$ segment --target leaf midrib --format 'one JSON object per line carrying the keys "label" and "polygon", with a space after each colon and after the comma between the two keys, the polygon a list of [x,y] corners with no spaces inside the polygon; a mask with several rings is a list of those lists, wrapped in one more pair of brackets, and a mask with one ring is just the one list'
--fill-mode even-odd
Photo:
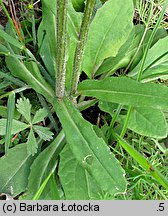
{"label": "leaf midrib", "polygon": [[[75,123],[71,117],[71,115],[70,115],[66,106],[64,102],[62,102],[62,106],[64,107],[65,112],[66,112],[68,117],[72,124],[73,126],[74,124],[74,126],[80,135],[81,136],[82,136],[84,141],[89,148],[92,153],[96,158],[99,162],[101,166],[102,166],[105,171],[106,169],[107,174],[114,180],[112,181],[116,183],[116,181],[113,176],[112,177],[110,172],[109,174],[109,172],[105,167],[107,166],[103,166],[103,162],[101,162],[97,156],[97,153],[96,155],[90,146],[89,147],[87,140],[84,136],[80,131],[78,127]],[[103,141],[102,138],[101,140]]]}

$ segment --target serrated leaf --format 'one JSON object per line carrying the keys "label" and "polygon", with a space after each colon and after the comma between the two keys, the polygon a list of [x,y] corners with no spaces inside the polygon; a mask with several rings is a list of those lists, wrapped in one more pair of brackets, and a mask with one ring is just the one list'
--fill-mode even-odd
{"label": "serrated leaf", "polygon": [[133,25],[132,21],[133,17],[133,10],[134,12],[132,0],[127,0],[127,2],[125,5],[125,0],[109,0],[97,11],[95,16],[90,26],[84,57],[83,62],[83,70],[89,77],[93,76],[96,71],[104,59],[112,56],[116,56],[120,48],[126,41],[132,29]]}
{"label": "serrated leaf", "polygon": [[100,188],[99,188],[94,180],[90,175],[78,162],[74,156],[68,144],[67,143],[60,155],[59,172],[60,179],[62,186],[64,190],[65,196],[67,200],[83,200],[100,199],[100,195],[102,192]]}
{"label": "serrated leaf", "polygon": [[33,155],[37,153],[38,144],[37,143],[34,133],[32,128],[31,127],[30,132],[28,136],[27,143],[27,150],[28,154],[33,156]]}
{"label": "serrated leaf", "polygon": [[29,124],[30,122],[31,124],[31,107],[32,107],[28,98],[23,97],[23,98],[18,99],[17,102],[16,106],[19,113],[23,115],[23,116]]}
{"label": "serrated leaf", "polygon": [[152,83],[141,83],[139,82],[126,77],[110,77],[103,80],[97,81],[99,80],[88,80],[84,81],[78,85],[78,94],[81,94],[87,96],[92,96],[104,101],[112,102],[126,105],[142,107],[151,107],[155,108],[160,109],[168,108],[168,88],[165,86]]}
{"label": "serrated leaf", "polygon": [[111,194],[121,193],[125,191],[126,187],[126,183],[124,175],[124,171],[121,167],[118,160],[114,156],[102,138],[98,138],[91,124],[82,118],[81,114],[67,98],[64,98],[64,100],[59,100],[55,99],[54,104],[54,108],[62,124],[64,132],[65,132],[66,138],[75,157],[81,166],[85,168],[91,175],[95,180],[101,189],[103,191],[108,192]]}
{"label": "serrated leaf", "polygon": [[[31,167],[31,171],[29,176],[28,185],[28,189],[26,194],[27,195],[22,198],[27,199],[32,199],[32,198],[38,190],[40,187],[40,186],[46,177],[51,171],[55,165],[56,163],[56,159],[62,148],[62,146],[61,146],[64,141],[65,136],[64,135],[63,130],[56,138],[45,150],[41,152],[35,160]],[[38,169],[38,173],[37,171]]]}
{"label": "serrated leaf", "polygon": [[0,158],[0,193],[6,193],[15,196],[26,190],[31,163],[32,163],[33,159],[30,155],[27,154],[27,145],[25,144],[20,144],[10,149],[9,148],[7,156],[4,156]]}
{"label": "serrated leaf", "polygon": [[[12,135],[15,134],[19,133],[19,132],[28,128],[29,126],[30,125],[21,122],[14,119],[13,118],[12,125],[12,129],[11,133]],[[0,135],[5,135],[6,133],[6,124],[7,120],[5,119],[0,119]]]}
{"label": "serrated leaf", "polygon": [[35,131],[40,137],[42,139],[46,141],[49,141],[53,139],[52,135],[53,136],[54,135],[50,130],[49,128],[36,125],[34,125],[33,128]]}
{"label": "serrated leaf", "polygon": [[42,108],[44,109],[40,109],[36,112],[32,121],[32,124],[35,124],[44,120],[45,116],[46,118],[48,114],[46,109]]}

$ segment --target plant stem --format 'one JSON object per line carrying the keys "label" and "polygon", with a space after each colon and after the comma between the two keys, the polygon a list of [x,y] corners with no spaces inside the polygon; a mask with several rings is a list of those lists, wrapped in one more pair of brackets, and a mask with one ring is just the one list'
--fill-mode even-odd
{"label": "plant stem", "polygon": [[72,78],[72,82],[70,94],[72,95],[76,93],[81,70],[82,62],[85,49],[88,33],[91,20],[92,15],[94,8],[96,0],[87,0],[86,3],[84,14],[81,26],[79,37],[76,49],[74,61]]}
{"label": "plant stem", "polygon": [[56,97],[61,98],[64,96],[65,87],[65,83],[66,65],[66,54],[67,36],[67,10],[68,0],[57,0],[57,18],[56,16],[57,22],[57,53],[56,62],[57,66],[56,79]]}

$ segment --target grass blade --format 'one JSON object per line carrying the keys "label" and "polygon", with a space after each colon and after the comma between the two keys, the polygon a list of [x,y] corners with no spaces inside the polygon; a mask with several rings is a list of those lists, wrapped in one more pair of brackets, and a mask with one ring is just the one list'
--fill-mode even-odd
{"label": "grass blade", "polygon": [[122,147],[141,165],[142,169],[143,168],[148,172],[150,173],[152,177],[156,179],[161,185],[167,189],[168,189],[168,182],[165,178],[154,166],[149,163],[147,159],[146,159],[138,152],[129,144],[122,138],[117,134],[113,132],[113,135],[117,140]]}
{"label": "grass blade", "polygon": [[39,199],[47,184],[49,180],[53,174],[55,170],[56,166],[55,166],[51,172],[49,174],[42,184],[39,189],[36,193],[32,200],[38,200]]}
{"label": "grass blade", "polygon": [[7,111],[7,121],[6,128],[5,143],[5,153],[6,155],[9,148],[11,140],[12,128],[12,123],[14,114],[15,106],[15,93],[11,93],[13,94],[10,94],[8,98]]}

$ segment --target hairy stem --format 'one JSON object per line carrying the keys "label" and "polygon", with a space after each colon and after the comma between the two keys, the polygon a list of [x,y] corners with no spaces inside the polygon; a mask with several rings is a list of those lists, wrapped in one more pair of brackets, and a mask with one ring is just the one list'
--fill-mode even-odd
{"label": "hairy stem", "polygon": [[72,95],[76,93],[81,70],[82,61],[84,53],[86,43],[89,29],[90,24],[92,15],[94,8],[96,0],[87,0],[86,3],[84,14],[80,31],[78,43],[76,49],[74,61],[72,79],[71,91],[70,94]]}
{"label": "hairy stem", "polygon": [[56,97],[61,98],[64,96],[65,86],[65,82],[66,64],[66,54],[67,36],[67,10],[68,0],[57,0],[57,18],[56,16],[57,22],[57,53],[56,62],[57,66],[56,79]]}

